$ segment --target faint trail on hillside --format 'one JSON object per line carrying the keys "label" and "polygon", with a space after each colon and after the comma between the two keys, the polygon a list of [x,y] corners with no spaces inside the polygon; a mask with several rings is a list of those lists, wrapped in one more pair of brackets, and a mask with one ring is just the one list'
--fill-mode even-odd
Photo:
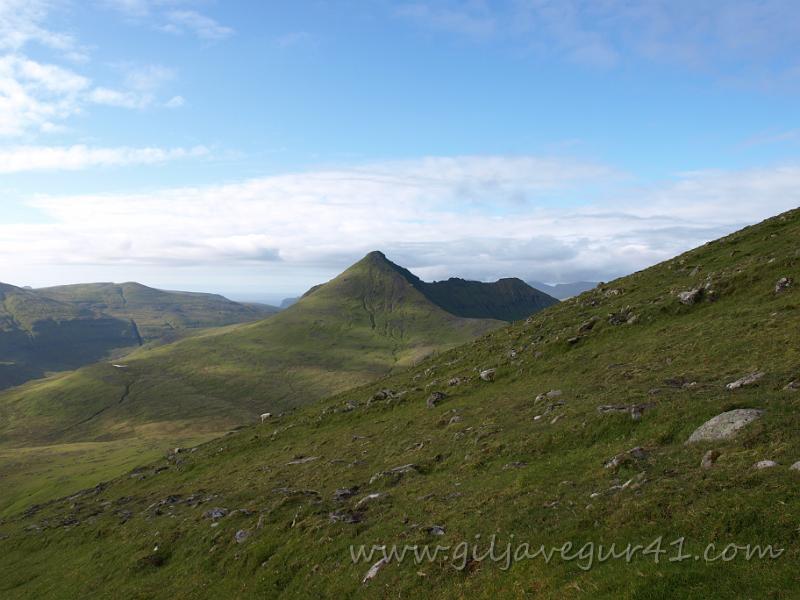
{"label": "faint trail on hillside", "polygon": [[94,419],[109,409],[116,405],[117,406],[123,403],[128,397],[132,386],[132,382],[125,384],[124,390],[118,401],[114,404],[108,405],[97,411],[90,416],[64,429],[61,433],[64,433],[82,425]]}

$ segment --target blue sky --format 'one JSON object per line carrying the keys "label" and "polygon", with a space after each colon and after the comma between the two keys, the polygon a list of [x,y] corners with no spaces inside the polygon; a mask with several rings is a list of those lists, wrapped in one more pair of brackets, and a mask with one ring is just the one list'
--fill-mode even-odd
{"label": "blue sky", "polygon": [[263,2],[183,0],[0,0],[0,281],[33,286],[92,280],[138,280],[152,285],[223,292],[238,297],[279,299],[330,277],[375,247],[427,278],[455,275],[486,279],[515,275],[548,282],[611,278],[648,265],[724,233],[800,204],[800,6],[789,0],[682,1],[548,0],[388,2],[384,0]]}

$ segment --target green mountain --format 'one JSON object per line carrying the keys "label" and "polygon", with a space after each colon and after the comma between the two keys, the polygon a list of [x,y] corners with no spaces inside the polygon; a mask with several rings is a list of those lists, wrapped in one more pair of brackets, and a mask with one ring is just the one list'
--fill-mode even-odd
{"label": "green mountain", "polygon": [[459,316],[473,318],[492,318],[513,321],[523,319],[536,312],[557,303],[558,300],[534,288],[517,278],[505,278],[493,283],[486,283],[455,278],[431,283],[424,282],[403,268],[403,274],[412,285],[431,301],[451,313]]}
{"label": "green mountain", "polygon": [[[800,299],[798,295],[800,210],[795,210],[564,302],[372,384],[343,393],[139,467],[124,476],[0,521],[0,593],[5,598],[346,598],[361,597],[522,598],[790,598],[798,588],[800,481]],[[381,562],[380,552],[354,563],[351,553],[361,547],[448,547],[430,559]],[[397,331],[391,319],[353,300],[351,310],[376,331]],[[375,288],[344,275],[335,286],[356,291]],[[296,311],[328,294],[323,286],[298,303]],[[397,289],[383,280],[380,296],[391,306]],[[227,373],[231,399],[237,395],[239,373]],[[311,337],[310,349],[327,340],[327,332]],[[317,305],[322,332],[331,318]],[[547,562],[538,549],[558,548]],[[368,274],[380,268],[367,263],[357,267]],[[495,562],[487,556],[493,538]]]}
{"label": "green mountain", "polygon": [[[114,364],[98,363],[58,377],[29,383],[0,395],[0,475],[14,480],[16,492],[0,500],[0,511],[32,498],[46,498],[56,490],[75,488],[98,473],[115,474],[137,458],[133,450],[151,455],[169,445],[195,443],[257,418],[264,412],[280,413],[409,367],[431,354],[471,340],[504,324],[501,320],[464,318],[447,312],[419,290],[420,280],[375,251],[328,283],[311,289],[298,303],[268,319],[249,324],[209,330],[171,344],[138,350]],[[57,482],[52,479],[54,460],[80,451]],[[483,307],[495,307],[502,317],[509,311],[499,302],[487,301]],[[490,290],[497,289],[496,284],[475,284]]]}
{"label": "green mountain", "polygon": [[66,370],[99,360],[113,350],[138,345],[140,341],[135,323],[128,319],[94,312],[68,302],[63,302],[40,294],[35,291],[0,283],[0,389],[19,384],[29,379],[41,377],[48,371]]}
{"label": "green mountain", "polygon": [[119,284],[109,283],[78,284],[36,289],[36,293],[46,298],[71,304],[83,309],[119,318],[134,320],[143,342],[167,338],[176,331],[195,328],[214,327],[257,320],[278,312],[277,308],[266,305],[237,303],[217,294],[157,290],[134,282]]}
{"label": "green mountain", "polygon": [[42,377],[48,372],[71,370],[124,352],[148,342],[173,340],[191,329],[219,326],[256,320],[278,312],[274,307],[239,304],[217,295],[156,290],[136,283],[97,283],[54,287],[33,290],[0,283],[0,389],[18,385],[28,380]]}

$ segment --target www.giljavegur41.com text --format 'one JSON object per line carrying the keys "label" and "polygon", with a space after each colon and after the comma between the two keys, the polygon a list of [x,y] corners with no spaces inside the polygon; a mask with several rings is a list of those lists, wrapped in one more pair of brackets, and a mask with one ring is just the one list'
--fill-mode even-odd
{"label": "www.giljavegur41.com text", "polygon": [[548,564],[554,561],[573,562],[582,570],[589,570],[595,565],[610,561],[624,561],[628,563],[638,560],[651,560],[657,564],[664,562],[675,563],[690,561],[709,563],[758,560],[777,560],[786,550],[769,545],[734,543],[712,543],[692,544],[683,536],[666,542],[663,535],[643,544],[602,544],[589,541],[581,543],[569,541],[557,546],[534,545],[527,542],[515,542],[512,535],[508,542],[499,542],[495,534],[483,541],[478,534],[473,542],[464,541],[453,545],[396,545],[350,546],[352,563],[393,562],[401,563],[410,559],[416,564],[431,563],[440,561],[449,562],[455,569],[462,570],[472,563],[488,561],[497,564],[504,570],[521,561],[541,560]]}

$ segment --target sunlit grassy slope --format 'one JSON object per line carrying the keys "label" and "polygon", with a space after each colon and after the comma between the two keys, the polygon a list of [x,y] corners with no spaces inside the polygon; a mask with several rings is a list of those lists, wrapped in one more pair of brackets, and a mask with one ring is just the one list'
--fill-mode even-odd
{"label": "sunlit grassy slope", "polygon": [[[69,499],[56,501],[0,523],[0,594],[7,598],[425,598],[796,598],[799,589],[800,473],[788,467],[800,459],[800,393],[786,386],[800,377],[800,211],[792,211],[652,268],[611,283],[369,385],[334,396],[267,423],[243,429]],[[351,544],[455,544],[486,539],[496,533],[499,544],[528,542],[533,545],[649,543],[661,535],[667,556],[608,561],[583,571],[577,562],[526,560],[506,571],[488,561],[470,561],[462,571],[442,557],[430,564],[388,564],[367,584],[361,582],[372,562],[353,565],[348,549]],[[693,430],[713,416],[734,408],[762,408],[763,416],[729,441],[684,444]],[[769,544],[786,550],[778,560],[695,561],[709,543],[717,544],[716,556],[726,544]],[[755,385],[732,391],[725,384],[757,370],[766,373]],[[603,467],[610,458],[638,446],[644,452],[614,468]],[[676,294],[707,285],[701,301],[682,305]],[[639,421],[624,412],[601,413],[603,405],[643,408]],[[712,469],[700,468],[701,457],[712,448],[722,453]],[[203,515],[215,506],[230,511],[215,524]],[[691,559],[672,563],[679,537]],[[431,409],[426,401],[434,390],[447,396]],[[481,381],[479,371],[496,367],[494,382]],[[758,471],[753,464],[769,458],[779,466]],[[777,280],[792,277],[796,283],[776,293]],[[375,475],[409,464],[403,475]],[[333,496],[341,488],[357,488],[351,497]],[[358,514],[357,523],[343,522],[341,515]],[[382,495],[355,508],[369,493]],[[396,397],[372,396],[384,388]]]}
{"label": "sunlit grassy slope", "polygon": [[[140,350],[112,364],[100,363],[63,375],[30,383],[0,394],[0,448],[27,448],[20,459],[22,465],[38,446],[57,464],[60,459],[50,448],[71,443],[137,441],[130,446],[140,448],[142,438],[156,438],[167,448],[178,423],[181,437],[207,438],[211,434],[254,420],[263,412],[278,413],[375,379],[394,369],[407,367],[433,351],[458,345],[503,324],[498,320],[458,318],[435,305],[414,288],[400,268],[374,252],[327,284],[320,286],[291,308],[271,318],[251,324],[211,330],[173,344]],[[5,500],[0,499],[0,511],[25,500],[29,485],[9,486]],[[69,481],[66,476],[50,488],[51,497],[76,488],[84,476]],[[152,450],[144,456],[153,457],[153,443],[143,444]],[[41,486],[38,497],[43,497],[46,486]]]}

